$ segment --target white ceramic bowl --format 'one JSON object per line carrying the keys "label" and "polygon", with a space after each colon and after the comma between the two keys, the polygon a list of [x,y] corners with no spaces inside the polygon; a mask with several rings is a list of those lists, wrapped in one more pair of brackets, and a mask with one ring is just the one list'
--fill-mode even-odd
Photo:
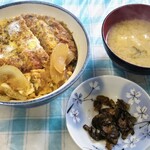
{"label": "white ceramic bowl", "polygon": [[105,150],[105,141],[94,141],[83,128],[84,123],[91,126],[91,122],[93,117],[98,113],[94,111],[93,102],[98,95],[103,95],[108,97],[114,100],[114,101],[118,99],[123,99],[125,102],[130,104],[130,114],[137,118],[137,122],[134,128],[135,133],[133,136],[129,135],[126,140],[119,139],[118,144],[112,150],[144,150],[150,146],[149,137],[150,139],[150,98],[148,94],[138,85],[126,79],[116,76],[107,75],[103,76],[100,76],[89,79],[80,84],[72,93],[68,102],[66,112],[66,122],[68,130],[71,136],[77,145],[83,150]]}
{"label": "white ceramic bowl", "polygon": [[85,30],[78,19],[71,13],[63,8],[60,7],[49,3],[28,1],[26,2],[19,2],[6,5],[0,7],[0,19],[12,17],[22,14],[26,14],[33,13],[37,14],[50,16],[55,18],[60,21],[62,21],[66,24],[69,29],[73,34],[74,39],[77,46],[78,54],[78,58],[77,65],[75,69],[73,74],[68,81],[59,88],[53,92],[36,99],[25,102],[0,102],[0,104],[5,105],[17,106],[24,107],[28,107],[40,105],[44,103],[46,103],[52,100],[53,99],[72,85],[79,77],[82,73],[86,65],[88,60],[89,50],[89,41],[86,33]]}

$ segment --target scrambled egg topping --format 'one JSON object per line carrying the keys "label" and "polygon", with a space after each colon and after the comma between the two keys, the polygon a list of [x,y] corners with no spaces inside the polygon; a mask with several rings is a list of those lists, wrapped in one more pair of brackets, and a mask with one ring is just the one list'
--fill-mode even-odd
{"label": "scrambled egg topping", "polygon": [[23,15],[8,19],[4,19],[0,21],[0,101],[21,100],[27,100],[42,96],[51,92],[55,90],[61,86],[72,74],[75,68],[76,63],[77,59],[77,51],[76,46],[71,33],[65,25],[51,17],[45,16],[40,16],[32,14],[30,15]]}

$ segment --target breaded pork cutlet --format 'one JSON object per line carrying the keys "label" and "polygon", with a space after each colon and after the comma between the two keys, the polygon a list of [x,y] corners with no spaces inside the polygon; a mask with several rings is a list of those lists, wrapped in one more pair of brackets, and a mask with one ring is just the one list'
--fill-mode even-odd
{"label": "breaded pork cutlet", "polygon": [[35,15],[24,15],[23,17],[25,20],[27,25],[33,33],[39,40],[41,44],[46,51],[49,55],[51,54],[54,47],[58,44],[58,40],[55,36],[49,25],[42,20],[37,18],[37,16]]}
{"label": "breaded pork cutlet", "polygon": [[40,44],[39,40],[36,38],[27,26],[24,19],[20,16],[14,18],[2,20],[0,23],[0,66],[6,64],[15,66],[21,70],[23,72],[28,72],[33,69],[39,69],[44,68],[44,64],[45,66],[49,60],[49,55],[48,55]]}
{"label": "breaded pork cutlet", "polygon": [[28,15],[23,15],[23,17],[25,20],[27,25],[30,29],[37,37],[41,43],[41,44],[48,53],[51,54],[53,49],[57,44],[58,43],[64,43],[68,45],[69,49],[69,53],[67,61],[67,65],[68,64],[73,60],[77,61],[77,48],[73,39],[72,33],[68,30],[66,26],[63,22],[59,21],[52,17],[48,16],[40,15],[30,14]]}

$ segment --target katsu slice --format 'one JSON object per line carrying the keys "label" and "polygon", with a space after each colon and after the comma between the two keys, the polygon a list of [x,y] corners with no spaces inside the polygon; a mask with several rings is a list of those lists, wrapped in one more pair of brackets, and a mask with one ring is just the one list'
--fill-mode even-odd
{"label": "katsu slice", "polygon": [[0,21],[0,66],[4,65],[5,64],[13,65],[19,68],[23,65],[23,61],[18,57],[17,52],[17,48],[18,50],[16,43],[10,39],[9,33],[8,32],[7,27],[10,21],[6,20],[8,19],[4,19]]}
{"label": "katsu slice", "polygon": [[42,20],[50,26],[50,27],[59,41],[59,43],[64,43],[68,45],[69,49],[69,53],[67,61],[67,65],[68,64],[73,61],[75,60],[76,62],[77,58],[77,48],[73,38],[73,36],[71,32],[67,27],[67,25],[63,22],[59,21],[52,17],[48,16],[37,15],[39,16],[37,18]]}
{"label": "katsu slice", "polygon": [[55,18],[47,16],[31,14],[29,15],[23,15],[23,17],[25,20],[27,24],[27,25],[30,29],[37,37],[40,40],[41,44],[48,53],[51,54],[54,47],[59,43],[63,43],[68,45],[69,49],[68,55],[68,59],[66,61],[67,65],[68,64],[74,60],[76,61],[77,59],[77,48],[74,41],[72,34],[68,29],[66,25],[62,22],[56,20]]}
{"label": "katsu slice", "polygon": [[27,25],[33,33],[39,40],[41,44],[46,51],[49,55],[51,54],[54,47],[58,44],[58,40],[55,36],[49,25],[41,19],[37,19],[39,18],[35,15],[24,15],[23,17],[25,20]]}
{"label": "katsu slice", "polygon": [[28,72],[33,69],[42,69],[46,65],[49,60],[49,56],[40,44],[39,40],[36,38],[27,26],[24,19],[20,16],[14,18],[5,20],[4,23],[0,23],[0,49],[0,65],[2,65],[6,64],[15,66],[21,70],[23,72]]}

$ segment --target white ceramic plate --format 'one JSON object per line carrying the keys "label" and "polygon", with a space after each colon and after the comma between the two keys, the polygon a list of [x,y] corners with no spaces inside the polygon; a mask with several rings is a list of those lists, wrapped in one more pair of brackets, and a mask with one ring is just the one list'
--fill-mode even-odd
{"label": "white ceramic plate", "polygon": [[137,118],[137,122],[135,126],[135,135],[129,135],[126,140],[119,139],[118,144],[112,150],[145,150],[150,144],[149,139],[150,141],[150,97],[141,87],[134,83],[126,79],[120,77],[107,75],[105,76],[101,76],[92,78],[86,81],[81,84],[75,89],[71,95],[67,105],[66,116],[66,122],[68,130],[71,136],[75,142],[81,149],[86,150],[105,150],[105,141],[99,141],[97,142],[91,139],[87,132],[83,129],[83,125],[86,124],[90,126],[92,118],[97,114],[94,110],[93,105],[93,101],[97,95],[103,95],[107,96],[115,101],[119,98],[130,104],[130,113]]}

